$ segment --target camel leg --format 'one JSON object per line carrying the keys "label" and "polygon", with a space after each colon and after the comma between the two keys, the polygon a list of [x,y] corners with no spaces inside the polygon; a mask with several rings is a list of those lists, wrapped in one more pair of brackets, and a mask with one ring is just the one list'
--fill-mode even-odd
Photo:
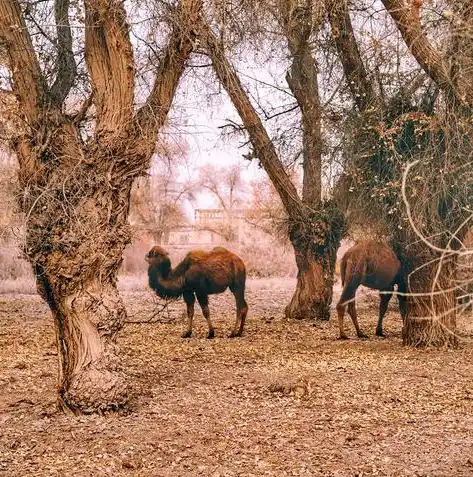
{"label": "camel leg", "polygon": [[207,338],[210,339],[214,338],[215,334],[214,328],[210,318],[210,312],[208,304],[209,303],[208,296],[206,295],[197,295],[197,299],[202,310],[203,315],[207,322],[209,330]]}
{"label": "camel leg", "polygon": [[352,320],[359,338],[368,338],[368,334],[367,336],[361,329],[358,322],[357,317],[356,309],[355,305],[355,301],[354,300],[348,303],[348,312]]}
{"label": "camel leg", "polygon": [[187,306],[187,327],[185,332],[183,333],[182,337],[187,338],[191,337],[192,333],[193,322],[194,312],[195,296],[193,292],[185,292],[183,296],[185,302]]}
{"label": "camel leg", "polygon": [[240,325],[238,335],[241,336],[243,332],[247,315],[248,313],[248,307],[247,303],[243,298],[243,300],[240,306],[239,305],[240,311]]}
{"label": "camel leg", "polygon": [[391,292],[389,293],[380,293],[380,297],[379,316],[377,325],[376,330],[376,335],[384,338],[383,329],[383,320],[387,310],[389,302],[392,296],[392,289],[389,290],[383,290],[383,292]]}
{"label": "camel leg", "polygon": [[340,334],[339,339],[343,339],[344,340],[348,339],[348,337],[345,332],[344,329],[344,323],[343,325],[344,320],[344,316],[346,308],[346,306],[343,302],[343,305],[340,301],[337,305],[337,309],[339,328]]}
{"label": "camel leg", "polygon": [[340,298],[336,308],[338,316],[339,330],[340,334],[339,339],[344,340],[349,339],[345,332],[344,327],[344,317],[348,302],[350,303],[354,302],[356,290],[356,287],[345,286],[343,290]]}
{"label": "camel leg", "polygon": [[398,292],[397,297],[398,299],[399,309],[401,316],[403,324],[404,324],[408,309],[408,298],[405,294],[407,290],[406,286],[402,283],[401,283],[399,284],[398,285]]}
{"label": "camel leg", "polygon": [[231,338],[235,337],[239,337],[242,335],[248,310],[248,306],[245,300],[244,295],[244,289],[240,288],[230,288],[235,297],[236,303],[236,319],[235,323],[234,328],[229,337]]}

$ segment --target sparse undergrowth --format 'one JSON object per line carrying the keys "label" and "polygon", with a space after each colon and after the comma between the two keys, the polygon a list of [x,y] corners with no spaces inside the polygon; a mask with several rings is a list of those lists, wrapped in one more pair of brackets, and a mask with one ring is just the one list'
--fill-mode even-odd
{"label": "sparse undergrowth", "polygon": [[[468,315],[459,320],[463,339],[460,349],[453,351],[403,349],[395,300],[385,322],[388,340],[374,338],[377,299],[364,298],[358,303],[360,323],[372,339],[338,342],[335,313],[328,324],[284,320],[283,309],[294,288],[293,280],[267,280],[250,280],[248,284],[249,320],[244,338],[233,340],[227,338],[234,319],[234,303],[230,293],[210,298],[218,338],[205,340],[206,325],[199,313],[193,339],[181,340],[183,302],[172,303],[155,324],[128,324],[120,335],[124,364],[132,386],[133,397],[130,413],[73,418],[56,412],[54,401],[57,362],[54,331],[49,312],[37,296],[0,296],[0,476],[215,476],[393,476],[472,476],[473,396],[471,386],[473,348]],[[151,292],[124,292],[131,321],[148,319],[156,309]],[[355,336],[351,324],[346,323],[350,336]]]}

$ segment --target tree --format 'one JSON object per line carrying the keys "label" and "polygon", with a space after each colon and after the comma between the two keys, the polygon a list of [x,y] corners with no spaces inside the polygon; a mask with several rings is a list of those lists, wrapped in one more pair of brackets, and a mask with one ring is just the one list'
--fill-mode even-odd
{"label": "tree", "polygon": [[[368,75],[367,61],[360,54],[359,40],[354,36],[347,2],[326,2],[334,41],[353,100],[359,111],[347,124],[346,156],[352,156],[351,181],[345,182],[345,194],[351,189],[356,202],[365,204],[364,218],[374,218],[389,236],[403,264],[404,275],[410,293],[408,314],[403,331],[404,343],[413,346],[437,345],[444,346],[456,343],[454,281],[455,261],[461,247],[472,205],[471,180],[468,173],[472,133],[470,122],[473,93],[471,78],[473,10],[469,1],[452,2],[453,9],[437,16],[434,29],[436,40],[432,40],[427,21],[421,21],[422,12],[428,18],[427,9],[423,12],[423,1],[383,0],[386,10],[386,23],[391,18],[402,37],[391,50],[391,56],[400,60],[394,65],[384,62],[383,69],[389,72],[395,86],[388,90],[382,81],[375,89],[372,79],[377,74]],[[389,38],[399,38],[383,34],[383,41],[377,40],[376,48],[385,52],[390,49]],[[434,42],[443,42],[443,50],[454,59],[453,64]],[[418,66],[408,58],[408,51],[417,60]]]}
{"label": "tree", "polygon": [[235,222],[242,208],[246,186],[241,175],[241,167],[237,164],[232,166],[219,168],[209,164],[200,169],[198,184],[203,190],[210,194],[223,214],[223,221],[217,223],[214,221],[208,223],[198,224],[202,230],[208,230],[220,235],[226,242],[232,242],[236,240],[238,235],[238,228]]}
{"label": "tree", "polygon": [[[7,53],[7,64],[23,128],[10,142],[19,159],[19,179],[23,194],[21,207],[26,216],[26,240],[25,253],[35,272],[38,291],[51,309],[56,329],[59,360],[59,402],[65,408],[78,412],[92,412],[124,406],[128,398],[127,384],[120,367],[116,337],[125,320],[125,309],[116,287],[116,276],[124,248],[131,238],[127,222],[132,184],[135,178],[145,173],[155,146],[157,134],[165,120],[187,61],[194,48],[194,30],[201,6],[198,0],[182,0],[169,12],[171,29],[154,72],[154,84],[141,107],[135,108],[135,64],[124,2],[117,0],[87,0],[75,7],[84,9],[83,22],[85,38],[73,38],[69,21],[70,0],[54,0],[56,34],[50,56],[43,59],[37,35],[32,36],[36,24],[29,20],[32,9],[16,0],[0,1],[0,40]],[[77,51],[84,51],[91,97],[75,115],[68,112],[68,101],[77,85]],[[94,112],[93,121],[83,124],[91,106]],[[46,74],[51,58],[55,59],[51,74]]]}
{"label": "tree", "polygon": [[278,24],[290,54],[291,62],[286,79],[300,114],[300,126],[302,130],[303,184],[301,195],[289,176],[277,151],[275,143],[270,137],[235,68],[227,56],[225,47],[209,24],[204,21],[200,26],[203,47],[210,58],[217,77],[238,112],[252,146],[250,157],[258,159],[277,191],[287,215],[287,232],[295,251],[298,269],[297,286],[291,301],[285,310],[288,317],[329,319],[336,254],[345,227],[344,217],[333,202],[322,198],[322,153],[321,108],[319,93],[317,63],[312,51],[312,40],[317,37],[320,26],[320,13],[311,1],[282,0],[275,2],[265,2],[263,9],[272,13]]}
{"label": "tree", "polygon": [[[412,226],[422,242],[409,252],[407,271],[409,272],[409,291],[418,294],[410,299],[408,315],[404,332],[404,342],[409,345],[420,346],[428,344],[447,345],[456,343],[456,315],[454,281],[457,250],[462,246],[473,201],[470,175],[463,173],[465,166],[469,169],[473,135],[471,120],[473,101],[472,67],[473,63],[473,6],[467,1],[451,2],[453,18],[446,23],[448,31],[446,42],[454,63],[431,42],[421,22],[423,1],[419,0],[410,5],[398,0],[383,0],[386,9],[395,23],[407,47],[427,75],[436,85],[443,94],[427,125],[418,123],[413,125],[426,136],[420,147],[422,154],[411,154],[409,169],[421,161],[427,166],[427,171],[422,170],[415,184],[405,176],[403,191]],[[428,199],[419,200],[414,188],[427,191]],[[430,187],[435,183],[439,189],[434,192]],[[412,217],[421,217],[413,222]]]}

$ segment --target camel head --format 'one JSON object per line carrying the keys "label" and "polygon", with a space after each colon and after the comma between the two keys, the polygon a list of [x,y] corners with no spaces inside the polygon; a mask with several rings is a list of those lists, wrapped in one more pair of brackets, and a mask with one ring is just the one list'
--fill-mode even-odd
{"label": "camel head", "polygon": [[168,253],[162,247],[158,246],[154,246],[145,256],[145,260],[148,262],[150,269],[152,268],[158,271],[162,277],[167,277],[171,269],[171,262],[169,258]]}

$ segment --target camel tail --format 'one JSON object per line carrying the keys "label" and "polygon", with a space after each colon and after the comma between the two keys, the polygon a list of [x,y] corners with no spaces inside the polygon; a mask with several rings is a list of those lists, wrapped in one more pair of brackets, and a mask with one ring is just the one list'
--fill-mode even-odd
{"label": "camel tail", "polygon": [[342,284],[343,288],[340,298],[339,303],[344,303],[353,299],[357,289],[362,284],[362,279],[366,271],[365,263],[355,263],[349,258],[342,260],[340,267]]}

